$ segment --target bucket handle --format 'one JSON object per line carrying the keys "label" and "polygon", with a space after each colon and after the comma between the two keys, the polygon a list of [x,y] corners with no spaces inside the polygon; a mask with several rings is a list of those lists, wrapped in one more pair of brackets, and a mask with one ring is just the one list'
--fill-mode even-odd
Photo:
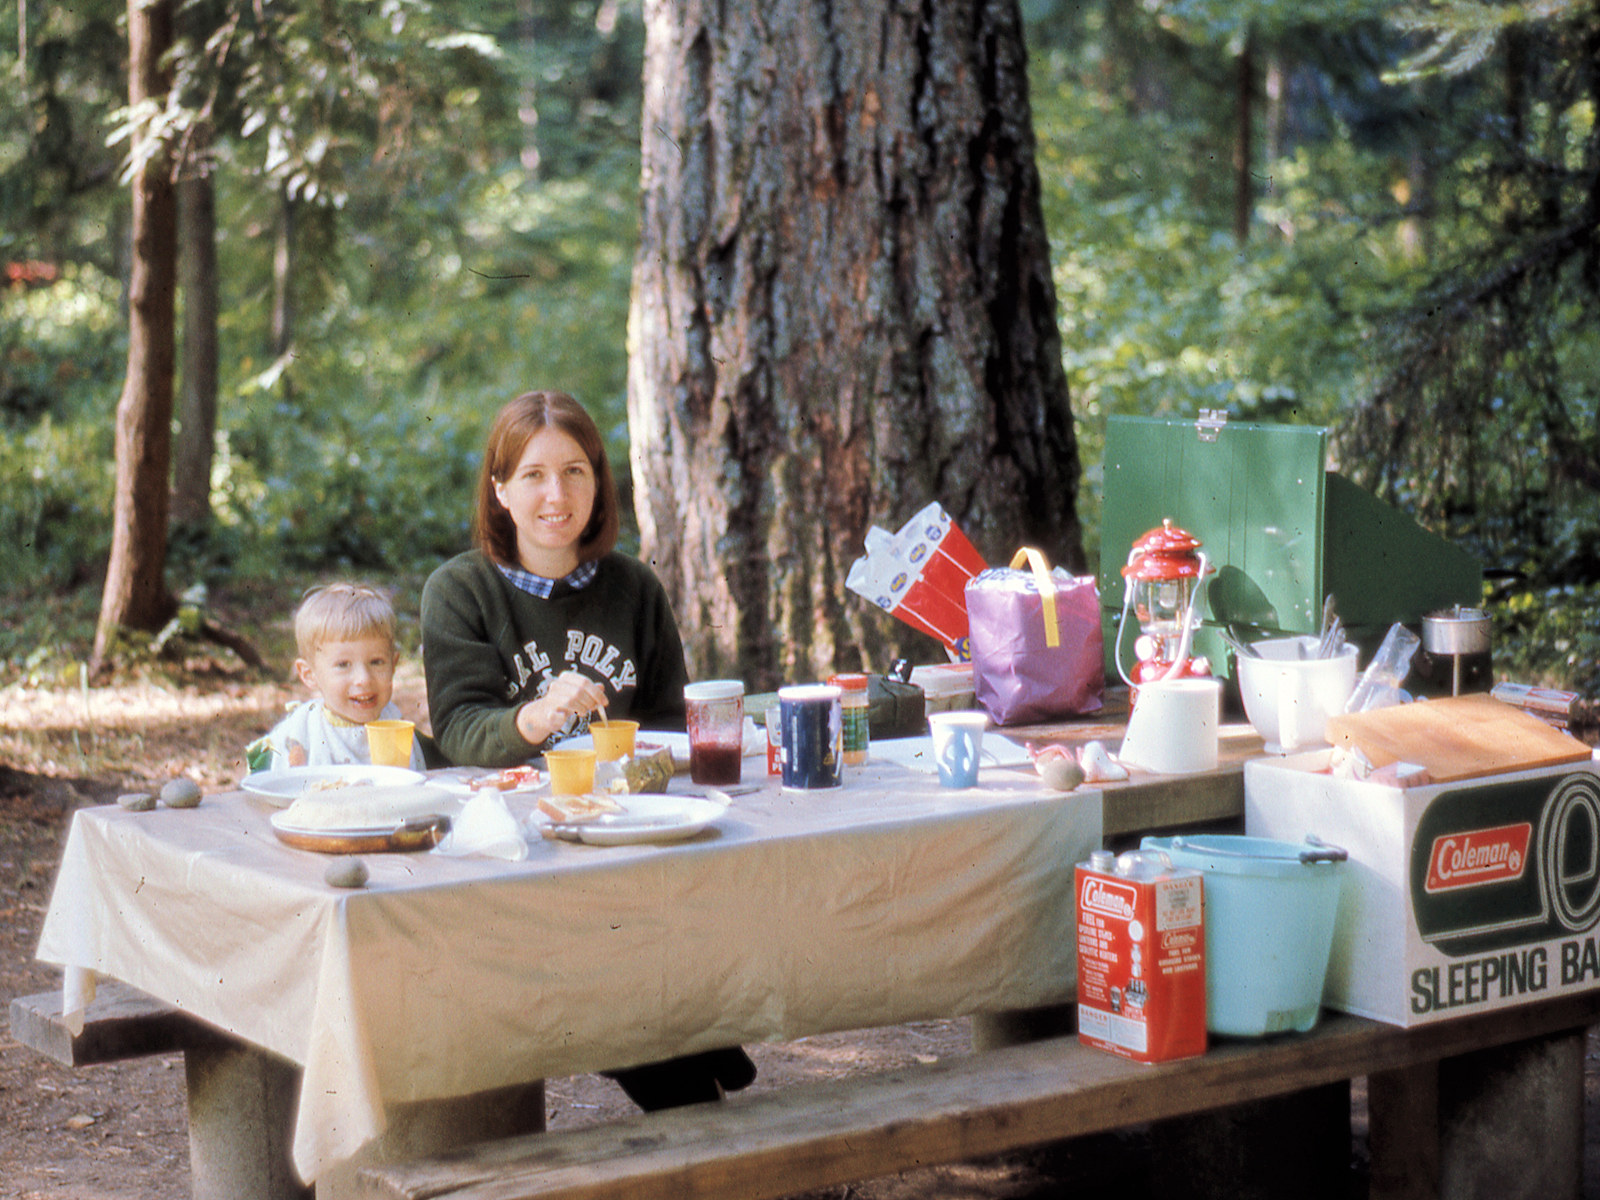
{"label": "bucket handle", "polygon": [[[1319,862],[1340,862],[1349,860],[1349,853],[1347,849],[1329,843],[1314,834],[1307,834],[1305,839],[1307,846],[1298,851],[1297,858],[1303,865]],[[1258,857],[1241,850],[1234,850],[1219,846],[1208,846],[1205,852],[1223,857],[1247,858]],[[1175,848],[1187,848],[1190,843],[1181,835],[1172,838],[1171,845]]]}
{"label": "bucket handle", "polygon": [[1349,853],[1347,849],[1329,843],[1314,834],[1307,834],[1305,839],[1309,847],[1300,851],[1299,861],[1306,864],[1318,862],[1341,862],[1349,860]]}

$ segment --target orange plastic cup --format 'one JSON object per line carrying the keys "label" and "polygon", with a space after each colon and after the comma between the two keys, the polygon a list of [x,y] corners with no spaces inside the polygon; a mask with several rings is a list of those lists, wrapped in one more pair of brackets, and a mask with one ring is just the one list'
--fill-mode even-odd
{"label": "orange plastic cup", "polygon": [[552,749],[545,753],[546,765],[550,776],[552,793],[558,795],[585,795],[593,792],[597,755],[594,749]]}
{"label": "orange plastic cup", "polygon": [[640,724],[635,721],[609,719],[605,721],[591,722],[589,726],[598,760],[602,762],[614,761],[631,756],[634,752],[635,738]]}
{"label": "orange plastic cup", "polygon": [[414,723],[408,720],[380,719],[367,723],[366,728],[371,761],[374,765],[407,767],[411,764],[414,736]]}

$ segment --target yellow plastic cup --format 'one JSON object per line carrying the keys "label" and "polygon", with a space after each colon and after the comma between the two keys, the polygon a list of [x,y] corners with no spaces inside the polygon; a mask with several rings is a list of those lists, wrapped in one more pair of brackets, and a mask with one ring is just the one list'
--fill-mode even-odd
{"label": "yellow plastic cup", "polygon": [[594,749],[553,749],[546,752],[545,759],[551,782],[552,793],[558,795],[584,795],[593,792],[597,755]]}
{"label": "yellow plastic cup", "polygon": [[375,765],[407,767],[411,763],[414,735],[414,723],[408,720],[390,719],[382,719],[369,722],[366,726],[371,762]]}
{"label": "yellow plastic cup", "polygon": [[589,726],[598,760],[604,762],[614,761],[631,756],[634,752],[635,738],[640,724],[635,721],[609,719],[605,721],[591,722]]}

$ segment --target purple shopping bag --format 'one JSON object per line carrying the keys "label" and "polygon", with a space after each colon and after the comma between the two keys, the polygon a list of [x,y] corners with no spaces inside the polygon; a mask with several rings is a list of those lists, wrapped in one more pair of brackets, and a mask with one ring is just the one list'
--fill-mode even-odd
{"label": "purple shopping bag", "polygon": [[988,568],[972,579],[965,588],[976,700],[998,725],[1039,723],[1097,711],[1102,707],[1104,687],[1103,639],[1098,591],[1092,576],[1074,577],[1062,570],[1050,571],[1040,551],[1028,546],[1017,551],[1009,568]]}

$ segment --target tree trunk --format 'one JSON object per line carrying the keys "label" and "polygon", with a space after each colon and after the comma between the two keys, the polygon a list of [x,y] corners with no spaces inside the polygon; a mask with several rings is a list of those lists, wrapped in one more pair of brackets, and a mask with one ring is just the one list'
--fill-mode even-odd
{"label": "tree trunk", "polygon": [[1254,208],[1255,188],[1252,175],[1254,131],[1254,114],[1256,98],[1255,74],[1256,45],[1253,33],[1248,35],[1236,61],[1236,118],[1233,162],[1235,183],[1234,190],[1233,232],[1238,246],[1247,245]]}
{"label": "tree trunk", "polygon": [[[115,448],[117,472],[111,550],[91,666],[97,676],[107,667],[121,629],[156,631],[176,608],[164,582],[175,348],[176,203],[166,150],[148,145],[148,133],[139,132],[133,145],[137,164],[132,187],[132,258],[129,295],[129,346],[125,385],[117,407]],[[161,106],[171,83],[161,61],[172,45],[174,0],[128,0],[130,105],[137,110],[148,101]]]}
{"label": "tree trunk", "polygon": [[297,205],[284,187],[279,194],[278,217],[275,230],[273,265],[273,284],[270,331],[272,356],[280,359],[289,352],[293,342],[295,318],[293,287],[295,271],[295,248]]}
{"label": "tree trunk", "polygon": [[634,478],[643,549],[674,599],[694,675],[733,674],[760,688],[861,665],[883,670],[898,652],[929,660],[940,651],[843,587],[870,524],[893,529],[931,500],[941,501],[992,563],[1028,542],[1075,570],[1085,566],[1075,505],[1080,469],[1058,338],[1016,0],[961,0],[916,8],[878,0],[834,7],[780,0],[730,20],[701,0],[648,0],[643,131],[642,234],[633,283],[629,396]]}
{"label": "tree trunk", "polygon": [[181,284],[184,300],[183,364],[177,439],[175,443],[171,516],[175,524],[204,526],[210,519],[209,489],[214,447],[218,378],[218,286],[215,235],[215,183],[201,145],[192,166],[178,185]]}

